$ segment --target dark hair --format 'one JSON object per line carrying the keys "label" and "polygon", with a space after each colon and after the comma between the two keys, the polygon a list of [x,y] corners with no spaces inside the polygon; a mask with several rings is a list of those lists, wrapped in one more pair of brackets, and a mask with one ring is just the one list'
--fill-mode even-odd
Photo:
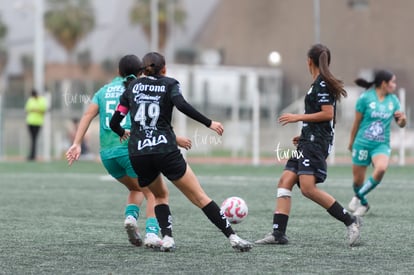
{"label": "dark hair", "polygon": [[151,52],[146,54],[143,58],[143,66],[144,74],[149,76],[152,75],[159,75],[161,71],[164,67],[166,63],[165,64],[165,60],[164,56],[159,53],[155,52]]}
{"label": "dark hair", "polygon": [[374,80],[370,82],[362,78],[358,78],[354,81],[357,85],[366,89],[370,88],[373,85],[375,85],[375,89],[376,88],[380,87],[383,81],[387,82],[387,83],[393,78],[394,74],[391,72],[387,70],[376,70],[375,73]]}
{"label": "dark hair", "polygon": [[31,92],[31,96],[33,97],[37,97],[38,95],[38,93],[36,89],[32,89]]}
{"label": "dark hair", "polygon": [[142,63],[140,59],[135,55],[124,55],[120,60],[118,66],[119,74],[120,76],[125,78],[124,85],[125,88],[127,88],[130,82],[135,79],[141,73],[142,69]]}
{"label": "dark hair", "polygon": [[315,66],[319,69],[320,73],[328,88],[328,91],[334,96],[335,100],[340,101],[341,97],[346,97],[348,93],[344,90],[344,86],[342,81],[335,78],[332,74],[329,69],[331,58],[330,50],[325,46],[321,44],[314,44],[309,50],[307,55],[312,61]]}

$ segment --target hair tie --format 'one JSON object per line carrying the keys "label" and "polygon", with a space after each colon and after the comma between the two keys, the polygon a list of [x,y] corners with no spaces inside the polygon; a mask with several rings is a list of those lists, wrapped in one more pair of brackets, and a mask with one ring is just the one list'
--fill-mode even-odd
{"label": "hair tie", "polygon": [[138,79],[137,78],[134,74],[133,74],[131,74],[129,75],[125,77],[124,76],[124,81],[128,80],[128,78]]}

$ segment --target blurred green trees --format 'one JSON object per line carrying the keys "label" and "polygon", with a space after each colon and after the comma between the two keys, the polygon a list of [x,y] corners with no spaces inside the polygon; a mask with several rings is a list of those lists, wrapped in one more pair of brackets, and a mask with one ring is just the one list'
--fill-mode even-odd
{"label": "blurred green trees", "polygon": [[[158,47],[161,51],[165,48],[171,29],[169,22],[170,12],[172,18],[172,22],[178,26],[183,27],[186,17],[186,12],[179,0],[158,0],[158,30],[159,36]],[[145,35],[150,41],[151,35],[151,0],[135,0],[133,5],[130,11],[130,16],[129,16],[131,24],[139,24],[142,28]]]}
{"label": "blurred green trees", "polygon": [[8,54],[6,48],[4,44],[4,38],[6,37],[8,28],[7,27],[0,17],[0,76],[7,63],[8,58]]}
{"label": "blurred green trees", "polygon": [[78,43],[95,28],[95,17],[89,0],[49,0],[50,9],[45,14],[45,27],[54,38],[67,52],[70,62],[74,57],[74,51]]}

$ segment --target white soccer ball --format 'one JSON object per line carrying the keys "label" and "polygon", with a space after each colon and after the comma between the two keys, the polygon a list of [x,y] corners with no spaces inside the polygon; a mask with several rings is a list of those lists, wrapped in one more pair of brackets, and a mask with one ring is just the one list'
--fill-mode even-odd
{"label": "white soccer ball", "polygon": [[221,206],[221,210],[227,218],[230,223],[235,224],[241,223],[247,216],[248,214],[248,207],[245,201],[239,197],[232,196],[224,200]]}

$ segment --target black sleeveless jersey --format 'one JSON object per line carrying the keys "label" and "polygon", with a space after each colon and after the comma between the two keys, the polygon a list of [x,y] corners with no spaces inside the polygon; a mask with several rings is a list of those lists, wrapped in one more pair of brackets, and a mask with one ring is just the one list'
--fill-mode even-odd
{"label": "black sleeveless jersey", "polygon": [[181,94],[179,82],[175,79],[163,76],[146,76],[137,79],[130,83],[127,89],[120,97],[120,105],[128,107],[131,120],[131,134],[128,145],[130,155],[137,155],[166,153],[177,150],[176,138],[171,125],[173,107],[172,98]]}
{"label": "black sleeveless jersey", "polygon": [[[332,145],[333,141],[334,133],[334,119],[330,121],[316,122],[303,122],[300,140],[299,142],[311,142],[316,145],[322,145],[321,149],[325,149],[327,145]],[[336,112],[336,102],[332,94],[328,90],[325,82],[320,75],[316,79],[305,97],[305,114],[310,114],[320,112],[322,105],[333,105],[334,109],[334,115]]]}

